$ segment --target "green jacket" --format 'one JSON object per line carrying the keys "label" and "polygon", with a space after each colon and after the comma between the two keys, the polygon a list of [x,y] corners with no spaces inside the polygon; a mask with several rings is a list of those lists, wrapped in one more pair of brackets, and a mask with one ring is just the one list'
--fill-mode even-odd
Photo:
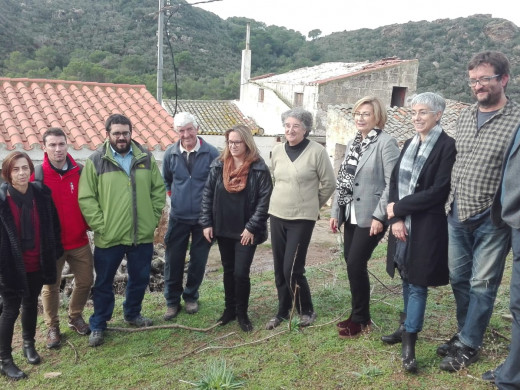
{"label": "green jacket", "polygon": [[87,222],[94,234],[94,242],[97,247],[106,248],[118,245],[134,245],[153,242],[155,229],[158,224],[165,202],[165,189],[163,180],[153,155],[136,142],[132,141],[133,158],[129,177],[114,159],[108,140],[87,159],[80,178],[78,199],[81,210]]}

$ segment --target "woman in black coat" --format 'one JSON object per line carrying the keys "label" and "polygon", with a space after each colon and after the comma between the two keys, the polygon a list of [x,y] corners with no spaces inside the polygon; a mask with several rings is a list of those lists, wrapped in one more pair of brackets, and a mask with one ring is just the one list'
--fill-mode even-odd
{"label": "woman in black coat", "polygon": [[218,244],[224,271],[225,311],[218,321],[224,325],[237,318],[241,329],[246,332],[252,331],[253,327],[247,313],[250,290],[250,269],[257,245],[267,240],[267,224],[269,201],[272,190],[272,182],[269,169],[260,156],[250,131],[246,126],[238,125],[225,132],[226,145],[220,157],[211,164],[209,175],[204,189],[199,222],[203,228],[205,238],[210,242],[216,237]]}
{"label": "woman in black coat", "polygon": [[445,108],[445,100],[435,93],[426,92],[415,96],[412,101],[412,120],[417,134],[406,142],[391,177],[387,212],[391,227],[392,235],[389,240],[387,260],[387,270],[393,278],[395,267],[399,271],[403,285],[404,312],[401,317],[401,325],[397,331],[390,335],[381,337],[383,341],[390,344],[402,341],[402,350],[403,366],[408,372],[416,372],[415,347],[418,332],[422,330],[428,287],[445,285],[449,283],[447,219],[444,206],[450,190],[450,177],[456,154],[455,141],[441,129],[440,120]]}
{"label": "woman in black coat", "polygon": [[25,378],[26,374],[17,367],[12,358],[12,342],[15,322],[21,310],[23,352],[29,364],[40,364],[40,357],[34,347],[37,318],[38,297],[44,284],[54,284],[56,280],[56,261],[63,253],[58,216],[48,188],[39,182],[29,183],[29,179],[34,170],[33,163],[26,153],[16,151],[9,154],[4,160],[2,166],[2,177],[7,181],[0,186],[0,291],[3,301],[3,309],[0,315],[0,373],[14,380]]}

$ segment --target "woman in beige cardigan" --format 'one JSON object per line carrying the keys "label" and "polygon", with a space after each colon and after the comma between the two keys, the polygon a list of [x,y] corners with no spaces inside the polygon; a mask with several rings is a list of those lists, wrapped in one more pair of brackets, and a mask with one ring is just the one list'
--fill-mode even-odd
{"label": "woman in beige cardigan", "polygon": [[312,114],[300,108],[295,108],[282,114],[282,120],[285,130],[286,142],[275,147],[272,153],[272,165],[274,180],[274,186],[269,208],[272,246],[274,263],[275,279],[278,295],[279,305],[277,314],[267,323],[266,329],[275,329],[284,319],[288,319],[293,301],[300,316],[300,326],[308,326],[314,322],[316,315],[313,307],[309,285],[304,274],[307,250],[320,209],[327,201],[334,191],[335,177],[330,160],[323,146],[307,138],[312,126]]}

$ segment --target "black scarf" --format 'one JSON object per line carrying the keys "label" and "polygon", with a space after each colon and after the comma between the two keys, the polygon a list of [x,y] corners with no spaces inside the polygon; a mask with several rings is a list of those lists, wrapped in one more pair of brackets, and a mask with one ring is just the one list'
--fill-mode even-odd
{"label": "black scarf", "polygon": [[12,199],[20,211],[20,221],[21,243],[22,251],[33,249],[35,245],[34,223],[31,215],[34,208],[34,197],[32,187],[30,184],[25,194],[21,193],[9,184],[8,187],[8,191]]}

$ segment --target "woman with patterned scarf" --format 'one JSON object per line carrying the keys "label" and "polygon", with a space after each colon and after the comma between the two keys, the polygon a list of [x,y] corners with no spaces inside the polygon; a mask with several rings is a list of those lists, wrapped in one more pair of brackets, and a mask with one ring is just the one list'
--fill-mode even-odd
{"label": "woman with patterned scarf", "polygon": [[250,269],[257,245],[267,240],[267,214],[272,187],[272,182],[269,169],[259,154],[250,129],[241,124],[226,131],[225,135],[226,145],[221,155],[210,165],[210,172],[204,189],[199,222],[203,228],[204,237],[211,243],[215,237],[218,244],[224,271],[223,277],[225,296],[225,309],[218,321],[224,325],[237,318],[239,325],[244,332],[252,331],[253,327],[247,313],[250,290]]}
{"label": "woman with patterned scarf", "polygon": [[344,222],[344,257],[346,262],[352,300],[352,308],[350,316],[337,324],[340,338],[352,338],[371,330],[371,321],[369,304],[370,298],[370,284],[367,265],[373,251],[386,232],[386,209],[391,172],[399,155],[399,149],[395,139],[383,131],[387,118],[386,110],[380,100],[374,97],[368,96],[355,103],[352,111],[357,131],[355,138],[348,142],[346,155],[338,173],[335,196],[332,205],[330,227],[334,234]]}
{"label": "woman with patterned scarf", "polygon": [[404,307],[399,328],[393,334],[382,337],[383,342],[390,344],[402,342],[402,356],[404,370],[414,373],[418,371],[415,356],[415,346],[417,335],[422,329],[428,291],[428,286],[436,286],[447,285],[449,281],[448,258],[448,232],[445,205],[450,189],[450,177],[456,154],[455,141],[442,130],[440,123],[445,107],[445,100],[435,93],[427,92],[415,96],[411,102],[412,112],[412,121],[417,134],[406,142],[391,177],[387,212],[392,234],[389,240],[387,260],[387,270],[392,277],[396,267],[402,279]]}

